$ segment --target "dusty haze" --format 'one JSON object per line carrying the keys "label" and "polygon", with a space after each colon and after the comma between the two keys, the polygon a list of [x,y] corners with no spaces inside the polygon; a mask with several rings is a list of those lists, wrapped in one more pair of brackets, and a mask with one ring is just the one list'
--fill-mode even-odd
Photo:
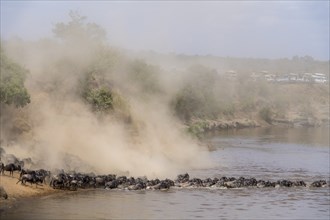
{"label": "dusty haze", "polygon": [[[31,103],[23,108],[2,105],[1,114],[1,146],[5,149],[7,154],[14,154],[20,158],[32,157],[32,168],[60,169],[101,173],[128,173],[134,176],[146,175],[150,177],[173,177],[179,173],[195,168],[206,168],[214,165],[207,150],[184,131],[197,120],[197,128],[206,121],[211,125],[219,122],[240,119],[254,120],[266,124],[260,115],[266,109],[267,116],[284,121],[286,120],[329,121],[329,86],[310,84],[271,84],[264,80],[256,81],[251,80],[251,74],[264,72],[278,75],[290,73],[321,72],[329,78],[329,62],[318,61],[309,56],[275,60],[261,59],[222,58],[210,56],[190,56],[149,52],[138,53],[113,47],[106,42],[102,28],[92,23],[85,24],[81,16],[73,12],[71,22],[54,24],[54,38],[47,38],[36,41],[25,41],[19,38],[2,41],[1,45],[7,56],[20,65],[29,70],[25,84],[31,97]],[[96,111],[82,94],[85,88],[108,88],[114,95],[114,109],[108,112]],[[228,78],[228,72],[236,72],[237,76],[234,80]]]}
{"label": "dusty haze", "polygon": [[[112,87],[125,98],[129,106],[129,114],[133,121],[130,125],[113,114],[102,114],[93,112],[79,95],[79,84],[83,78],[83,73],[94,64],[101,62],[95,55],[99,49],[99,45],[89,44],[85,42],[76,41],[74,45],[45,40],[34,42],[27,42],[19,40],[13,40],[5,44],[5,50],[9,57],[30,71],[25,84],[31,96],[31,103],[22,109],[6,108],[3,115],[2,124],[3,130],[2,139],[6,152],[14,154],[20,158],[31,157],[37,166],[52,170],[59,169],[101,173],[118,173],[129,172],[129,175],[137,176],[146,175],[150,177],[173,177],[179,173],[194,168],[208,167],[212,165],[207,150],[198,145],[196,141],[183,132],[182,127],[169,108],[168,101],[172,86],[165,85],[170,79],[159,81],[162,91],[158,94],[144,94],[141,88],[133,82],[128,81],[125,75],[125,63],[131,60],[121,59],[121,64],[105,70],[102,74],[110,82]],[[11,121],[5,117],[18,118],[29,129],[17,136],[8,133]],[[121,56],[119,52],[115,52],[112,58],[114,62]],[[10,112],[16,116],[10,117]]]}

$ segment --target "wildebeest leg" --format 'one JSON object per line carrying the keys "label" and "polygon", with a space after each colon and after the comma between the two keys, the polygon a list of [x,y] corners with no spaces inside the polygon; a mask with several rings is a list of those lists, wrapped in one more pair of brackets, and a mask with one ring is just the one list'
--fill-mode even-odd
{"label": "wildebeest leg", "polygon": [[42,186],[44,185],[37,183],[39,182],[35,182],[37,188],[37,186]]}
{"label": "wildebeest leg", "polygon": [[25,179],[21,178],[20,178],[16,184],[19,184],[17,183],[21,182],[21,184],[25,185],[24,182],[25,181],[27,181]]}

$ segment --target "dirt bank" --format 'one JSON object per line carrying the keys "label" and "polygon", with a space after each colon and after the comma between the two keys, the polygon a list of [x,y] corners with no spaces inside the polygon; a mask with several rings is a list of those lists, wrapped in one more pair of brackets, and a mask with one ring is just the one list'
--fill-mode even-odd
{"label": "dirt bank", "polygon": [[16,202],[17,202],[22,199],[30,197],[39,196],[50,195],[48,194],[58,193],[59,191],[48,186],[50,185],[45,184],[36,187],[35,183],[31,186],[30,184],[24,185],[20,183],[16,184],[18,180],[19,174],[20,173],[14,173],[14,176],[12,177],[7,174],[3,175],[0,175],[0,186],[2,186],[5,190],[8,196],[9,197],[5,200],[4,198],[0,198],[0,212],[5,209],[12,208]]}

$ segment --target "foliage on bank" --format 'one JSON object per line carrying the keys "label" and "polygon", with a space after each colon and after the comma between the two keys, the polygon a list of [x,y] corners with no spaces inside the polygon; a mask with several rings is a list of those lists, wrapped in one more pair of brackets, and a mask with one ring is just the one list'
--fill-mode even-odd
{"label": "foliage on bank", "polygon": [[27,70],[11,60],[6,56],[5,52],[1,48],[1,69],[0,78],[1,76],[0,85],[0,103],[9,105],[13,104],[17,107],[23,107],[29,103],[30,103],[30,96],[27,90],[24,85],[25,80],[27,73],[28,75],[28,70]]}
{"label": "foliage on bank", "polygon": [[217,75],[216,71],[203,66],[191,66],[187,71],[183,80],[184,82],[181,88],[175,96],[172,102],[173,107],[176,115],[182,120],[186,122],[190,121],[193,118],[207,118],[211,119],[216,117],[219,112],[219,103],[216,98],[215,89],[217,79]]}

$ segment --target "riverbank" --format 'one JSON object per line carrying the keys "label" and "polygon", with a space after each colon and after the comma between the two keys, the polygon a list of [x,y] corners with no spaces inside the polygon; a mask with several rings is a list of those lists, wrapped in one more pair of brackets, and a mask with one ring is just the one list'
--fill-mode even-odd
{"label": "riverbank", "polygon": [[329,127],[330,122],[329,113],[329,85],[312,85],[290,84],[255,84],[252,82],[247,82],[242,84],[238,82],[228,82],[228,88],[239,88],[238,92],[232,91],[233,95],[228,91],[227,101],[218,106],[219,110],[217,114],[211,115],[203,114],[195,115],[185,122],[188,131],[194,135],[201,136],[206,133],[234,129],[262,127],[272,127],[276,126],[283,127]]}
{"label": "riverbank", "polygon": [[9,174],[4,175],[0,175],[0,186],[2,186],[6,192],[8,196],[8,198],[7,199],[1,198],[0,201],[0,212],[6,209],[8,209],[13,208],[16,203],[22,199],[34,197],[37,197],[44,196],[56,193],[59,193],[60,191],[54,189],[49,186],[50,185],[44,184],[36,186],[35,184],[31,185],[29,184],[25,185],[19,184],[21,183],[16,184],[18,180],[19,176],[19,173],[15,172],[13,177],[8,175]]}
{"label": "riverbank", "polygon": [[196,120],[188,126],[187,127],[188,132],[195,136],[199,137],[203,137],[204,135],[216,133],[224,130],[245,129],[243,128],[274,127],[296,128],[301,127],[329,127],[329,121],[325,121],[321,122],[310,119],[296,119],[292,120],[286,119],[274,119],[271,124],[265,122],[261,120],[241,119],[235,119],[233,120]]}

